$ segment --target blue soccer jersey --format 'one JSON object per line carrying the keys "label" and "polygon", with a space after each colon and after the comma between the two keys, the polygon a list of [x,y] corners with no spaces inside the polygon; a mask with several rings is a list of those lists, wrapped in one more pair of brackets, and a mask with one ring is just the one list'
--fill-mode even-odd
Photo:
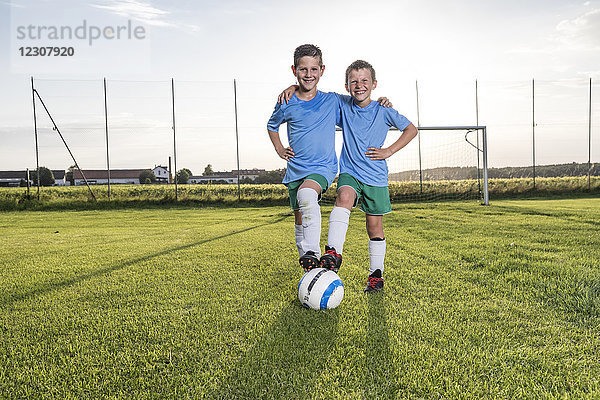
{"label": "blue soccer jersey", "polygon": [[382,148],[390,127],[395,127],[402,131],[411,124],[409,120],[392,108],[385,108],[375,101],[363,108],[356,105],[350,96],[340,96],[341,120],[339,124],[343,131],[343,144],[340,159],[340,173],[348,173],[360,181],[369,185],[381,187],[388,185],[388,169],[386,160],[373,160],[367,157],[366,152],[369,147]]}
{"label": "blue soccer jersey", "polygon": [[287,123],[287,129],[288,141],[295,154],[287,164],[287,170],[283,181],[284,185],[303,178],[311,174],[319,174],[326,178],[330,186],[337,173],[338,164],[335,149],[335,127],[340,118],[339,95],[317,91],[315,97],[308,101],[301,100],[294,94],[287,104],[281,104],[277,103],[267,126],[270,131],[279,132],[279,126],[283,123]]}

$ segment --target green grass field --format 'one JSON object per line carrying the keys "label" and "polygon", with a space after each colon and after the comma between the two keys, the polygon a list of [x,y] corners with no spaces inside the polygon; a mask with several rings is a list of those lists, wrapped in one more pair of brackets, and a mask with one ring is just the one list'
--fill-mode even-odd
{"label": "green grass field", "polygon": [[[196,398],[225,399],[546,398],[600,398],[600,197],[570,200],[494,200],[489,208],[470,202],[396,205],[384,221],[388,245],[384,293],[372,295],[363,294],[368,265],[367,243],[362,212],[353,212],[340,275],[345,284],[345,298],[337,310],[313,311],[301,308],[296,296],[296,284],[302,275],[293,241],[293,218],[287,207],[241,208],[164,208],[0,213],[0,398]],[[327,233],[328,206],[323,209],[323,244]]]}

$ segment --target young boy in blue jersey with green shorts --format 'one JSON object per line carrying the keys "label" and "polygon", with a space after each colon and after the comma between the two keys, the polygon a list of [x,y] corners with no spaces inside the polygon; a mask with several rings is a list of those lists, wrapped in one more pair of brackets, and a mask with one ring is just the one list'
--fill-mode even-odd
{"label": "young boy in blue jersey with green shorts", "polygon": [[[362,199],[360,208],[366,215],[366,223],[369,240],[369,275],[365,292],[376,292],[383,289],[383,274],[386,244],[383,228],[383,215],[391,212],[388,185],[388,169],[386,159],[407,145],[417,134],[417,128],[405,117],[392,108],[381,107],[369,97],[377,85],[374,68],[367,61],[357,60],[347,68],[345,87],[351,96],[340,96],[340,120],[338,124],[343,130],[343,145],[340,157],[340,174],[337,185],[338,191],[335,205],[330,215],[328,241],[325,254],[320,258],[320,265],[329,269],[339,270],[351,210]],[[390,147],[382,148],[390,127],[395,127],[404,132]],[[291,87],[284,91],[285,99],[289,98],[295,87]]]}
{"label": "young boy in blue jersey with green shorts", "polygon": [[[327,252],[322,259],[322,263],[341,263],[341,256],[349,222],[350,210],[362,199],[360,209],[366,214],[366,226],[369,239],[369,275],[365,292],[376,292],[383,289],[383,275],[386,244],[383,227],[383,215],[392,212],[388,187],[388,169],[386,159],[407,145],[418,133],[417,128],[405,117],[392,108],[381,107],[370,99],[372,90],[376,88],[377,84],[374,68],[367,61],[357,60],[347,68],[345,86],[351,97],[343,96],[341,103],[341,119],[340,123],[343,133],[343,144],[340,156],[340,174],[338,179],[336,203],[330,215]],[[387,148],[382,148],[390,127],[394,127],[403,132],[397,140]]]}
{"label": "young boy in blue jersey with green shorts", "polygon": [[[339,106],[338,95],[317,91],[317,84],[325,69],[322,60],[322,54],[319,48],[313,45],[302,45],[295,49],[292,70],[298,82],[298,89],[286,105],[277,103],[267,126],[269,136],[279,157],[287,161],[287,169],[283,182],[288,188],[290,203],[295,215],[295,238],[300,257],[299,263],[306,270],[320,266],[321,213],[318,202],[322,193],[330,186],[337,173],[337,157],[335,151],[335,127],[339,117]],[[284,147],[279,137],[279,126],[283,123],[287,123],[287,130],[289,147]]]}

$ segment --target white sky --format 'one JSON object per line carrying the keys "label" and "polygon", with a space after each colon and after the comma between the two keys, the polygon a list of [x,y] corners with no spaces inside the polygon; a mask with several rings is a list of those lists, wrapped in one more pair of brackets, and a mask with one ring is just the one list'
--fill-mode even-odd
{"label": "white sky", "polygon": [[[523,165],[531,164],[531,79],[536,78],[537,164],[588,161],[588,78],[594,78],[592,161],[600,161],[599,111],[600,103],[600,1],[489,1],[475,0],[435,1],[264,1],[169,1],[99,0],[88,2],[66,1],[0,1],[0,170],[21,169],[35,165],[30,75],[35,75],[38,89],[83,168],[106,168],[102,77],[107,77],[112,168],[143,168],[165,163],[172,152],[170,78],[175,78],[178,168],[186,167],[199,174],[209,162],[217,170],[235,169],[235,130],[233,108],[233,78],[237,79],[241,168],[282,168],[285,163],[276,156],[264,130],[277,94],[294,81],[290,69],[294,47],[304,43],[315,43],[323,50],[326,72],[319,85],[321,90],[343,92],[344,67],[359,57],[372,63],[377,71],[378,88],[374,95],[390,97],[396,108],[416,124],[415,80],[419,81],[421,125],[475,125],[474,79],[479,79],[480,123],[488,125],[490,166]],[[99,41],[91,47],[84,41],[54,41],[53,46],[73,46],[80,57],[42,58],[18,56],[17,25],[81,25],[82,20],[100,26],[124,24],[128,19],[146,28],[147,38],[142,41]],[[38,105],[40,124],[40,164],[56,169],[71,166],[69,156]],[[390,159],[391,168],[411,168],[412,148]]]}

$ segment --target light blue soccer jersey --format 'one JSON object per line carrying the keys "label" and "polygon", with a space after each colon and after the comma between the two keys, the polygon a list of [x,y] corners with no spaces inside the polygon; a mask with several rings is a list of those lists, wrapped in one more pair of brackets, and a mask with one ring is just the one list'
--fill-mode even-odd
{"label": "light blue soccer jersey", "polygon": [[375,101],[363,108],[356,105],[350,96],[340,96],[341,120],[339,124],[343,131],[343,144],[340,159],[340,173],[348,173],[363,183],[373,186],[383,187],[388,185],[388,169],[386,160],[371,160],[365,153],[369,147],[382,148],[390,127],[395,127],[402,131],[411,124],[409,120],[392,108],[385,108]]}
{"label": "light blue soccer jersey", "polygon": [[294,94],[287,104],[281,104],[277,103],[267,126],[268,130],[279,132],[279,126],[283,123],[287,123],[288,142],[295,154],[287,164],[287,170],[282,183],[286,184],[304,178],[311,174],[319,174],[326,178],[330,186],[337,173],[338,164],[335,149],[335,127],[340,118],[339,95],[317,91],[315,97],[308,101],[301,100]]}

